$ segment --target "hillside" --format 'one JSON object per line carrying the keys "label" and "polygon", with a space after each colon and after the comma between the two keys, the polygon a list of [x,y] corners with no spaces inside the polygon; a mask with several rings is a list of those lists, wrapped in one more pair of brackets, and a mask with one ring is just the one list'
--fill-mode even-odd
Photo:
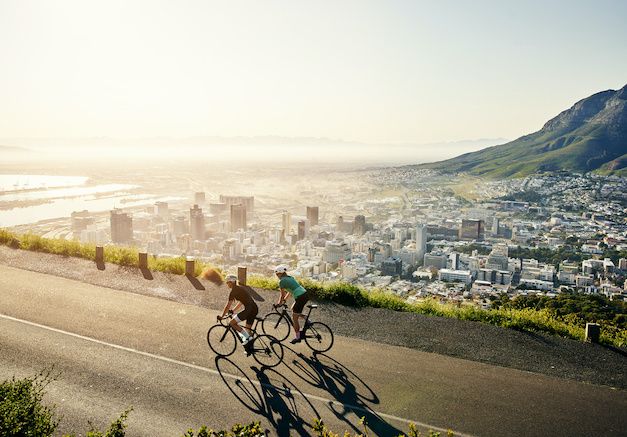
{"label": "hillside", "polygon": [[[595,345],[557,336],[526,332],[469,321],[368,307],[356,308],[319,300],[320,309],[315,318],[333,327],[337,335],[428,352],[585,382],[607,385],[623,389],[627,387],[625,349]],[[206,281],[192,283],[184,276],[153,272],[148,281],[138,269],[108,264],[105,270],[97,270],[92,261],[56,255],[18,250],[0,246],[0,268],[7,266],[79,281],[86,283],[215,310],[222,310],[227,294],[226,286],[218,287]],[[260,313],[265,314],[271,310],[271,304],[276,301],[277,292],[257,288],[254,297],[260,308]]]}
{"label": "hillside", "polygon": [[603,91],[581,100],[549,121],[538,131],[505,144],[491,147],[443,161],[421,165],[422,168],[431,168],[449,173],[466,172],[475,175],[493,178],[514,177],[521,177],[538,172],[565,170],[575,172],[586,172],[595,171],[600,173],[627,176],[627,86],[617,91],[611,90]]}

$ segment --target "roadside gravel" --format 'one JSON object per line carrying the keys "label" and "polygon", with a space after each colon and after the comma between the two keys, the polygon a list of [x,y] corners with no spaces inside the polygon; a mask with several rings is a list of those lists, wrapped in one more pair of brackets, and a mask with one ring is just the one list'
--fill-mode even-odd
{"label": "roadside gravel", "polygon": [[[623,389],[627,389],[627,349],[613,349],[554,336],[521,332],[480,323],[372,308],[353,308],[320,301],[320,307],[313,317],[328,324],[336,334],[405,347],[558,377]],[[104,271],[98,270],[92,261],[12,249],[2,246],[0,250],[0,264],[81,281],[92,284],[217,310],[223,307],[227,293],[226,286],[217,287],[210,282],[157,272],[146,274],[135,268],[107,264]],[[269,312],[272,304],[277,298],[276,292],[257,289],[254,293],[262,314]],[[420,371],[419,362],[415,370]]]}

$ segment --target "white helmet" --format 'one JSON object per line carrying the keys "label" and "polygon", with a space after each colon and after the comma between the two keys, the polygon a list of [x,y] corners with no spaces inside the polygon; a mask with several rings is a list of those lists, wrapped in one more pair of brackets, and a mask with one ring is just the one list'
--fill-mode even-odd
{"label": "white helmet", "polygon": [[237,277],[234,275],[229,275],[225,278],[225,282],[231,282],[236,283],[237,281]]}
{"label": "white helmet", "polygon": [[276,272],[274,273],[287,273],[288,268],[284,265],[280,265],[276,267],[274,271]]}

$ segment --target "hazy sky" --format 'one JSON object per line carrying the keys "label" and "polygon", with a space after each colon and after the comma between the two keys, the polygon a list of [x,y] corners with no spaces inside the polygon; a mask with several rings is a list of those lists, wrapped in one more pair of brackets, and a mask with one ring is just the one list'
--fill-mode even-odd
{"label": "hazy sky", "polygon": [[243,136],[272,135],[340,138],[350,141],[419,143],[490,137],[514,138],[538,129],[550,117],[591,93],[627,84],[627,1],[389,1],[129,1],[56,1],[0,0],[0,137],[64,137]]}

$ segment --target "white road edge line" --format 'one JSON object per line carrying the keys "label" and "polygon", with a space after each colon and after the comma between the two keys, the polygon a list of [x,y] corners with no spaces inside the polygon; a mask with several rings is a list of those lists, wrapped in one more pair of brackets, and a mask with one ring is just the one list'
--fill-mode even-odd
{"label": "white road edge line", "polygon": [[[10,316],[4,314],[0,314],[1,318],[62,334],[116,349],[158,360],[186,367],[208,373],[240,381],[245,382],[242,378],[236,375],[197,365],[150,353],[107,342],[60,329]],[[352,410],[356,413],[361,412],[372,414],[388,419],[406,423],[413,423],[418,426],[447,434],[449,430],[417,421],[396,416],[361,407],[348,404],[315,395],[298,391],[295,393],[305,398],[318,401],[329,405],[333,405],[346,408]],[[254,381],[248,378],[249,382],[260,387],[277,388],[269,384],[262,383],[258,381]],[[451,430],[455,436],[464,437],[474,437],[471,435]],[[290,392],[294,395],[294,390]]]}

